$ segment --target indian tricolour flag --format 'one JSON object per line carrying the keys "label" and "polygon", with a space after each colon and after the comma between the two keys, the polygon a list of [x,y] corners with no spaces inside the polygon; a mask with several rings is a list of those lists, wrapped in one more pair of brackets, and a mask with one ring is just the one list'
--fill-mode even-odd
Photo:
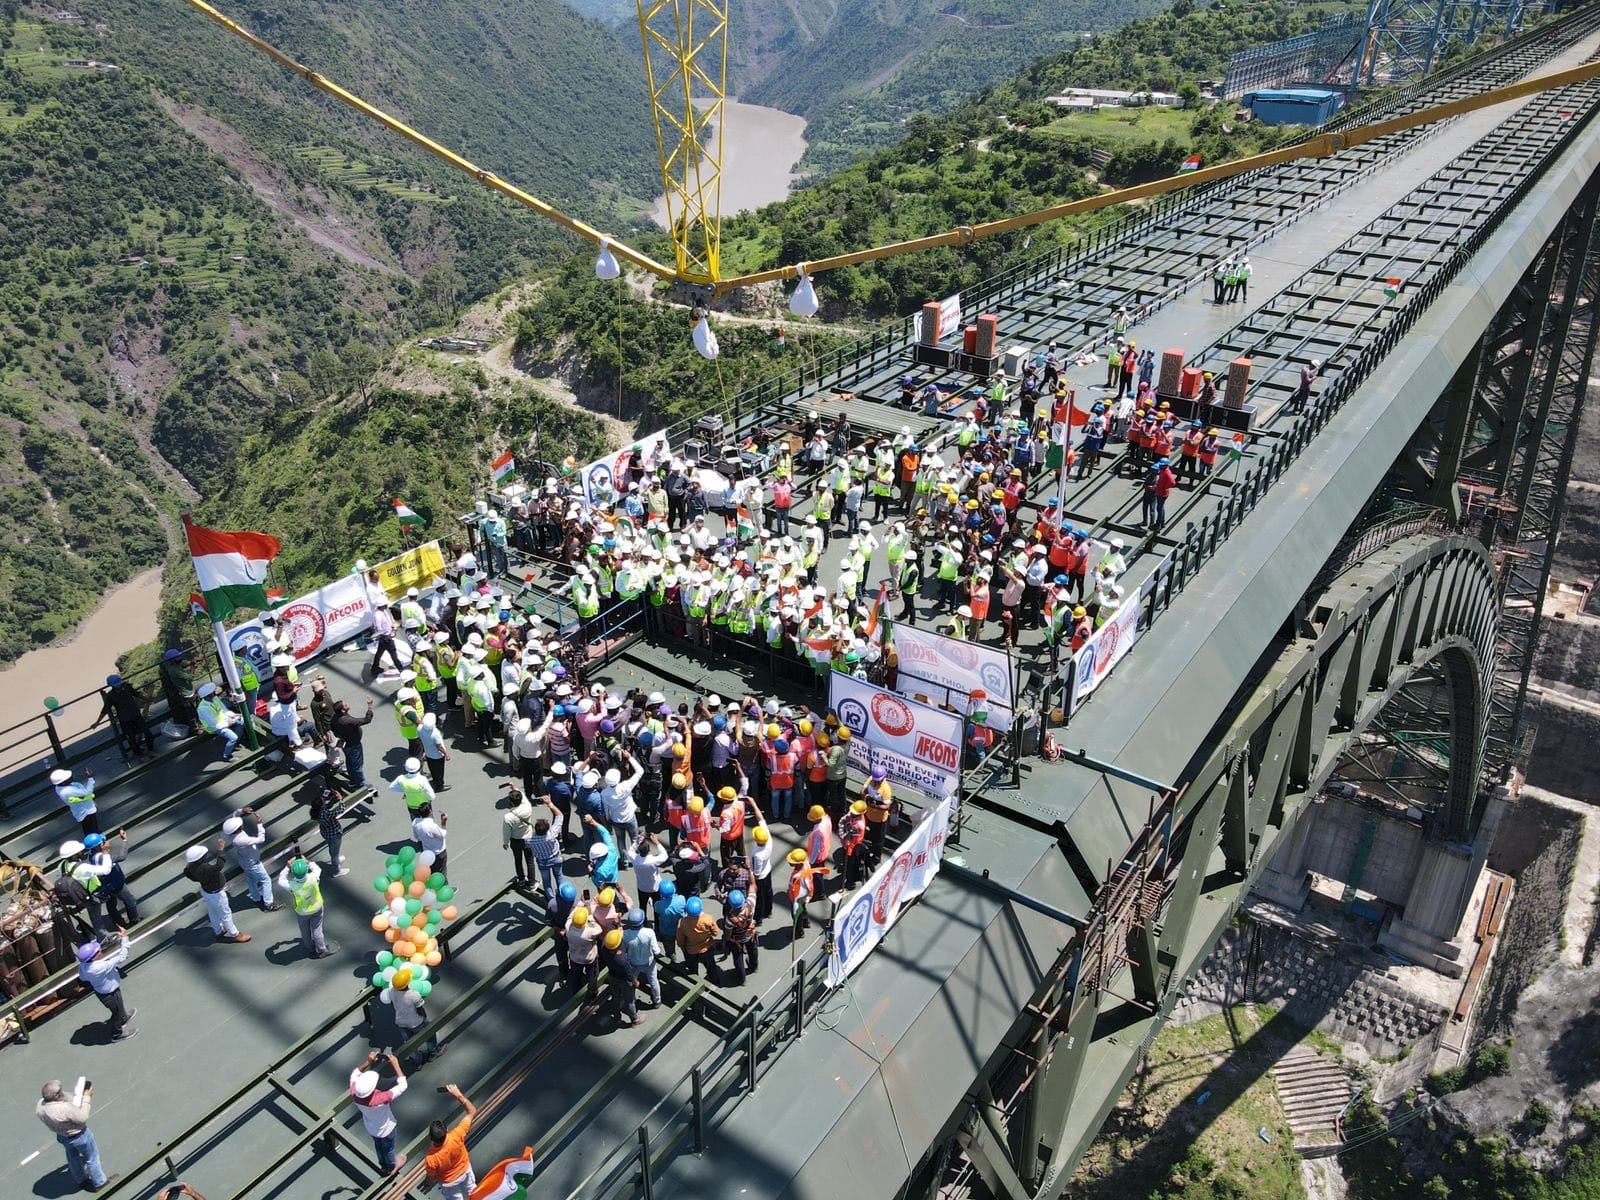
{"label": "indian tricolour flag", "polygon": [[491,470],[493,481],[497,483],[515,474],[515,462],[513,454],[509,451],[505,451],[491,461]]}
{"label": "indian tricolour flag", "polygon": [[222,621],[239,607],[265,608],[269,601],[265,584],[268,564],[281,551],[278,539],[259,532],[210,530],[193,524],[185,517],[184,522],[189,546],[207,613],[213,622]]}
{"label": "indian tricolour flag", "polygon": [[413,509],[398,498],[394,498],[392,502],[395,514],[402,526],[414,526],[419,527],[426,524],[425,519]]}
{"label": "indian tricolour flag", "polygon": [[1396,277],[1392,277],[1385,280],[1384,292],[1387,298],[1396,298],[1399,294],[1403,286],[1403,279]]}
{"label": "indian tricolour flag", "polygon": [[1188,173],[1198,170],[1202,164],[1202,157],[1198,154],[1190,156],[1183,160],[1178,169],[1178,173]]}

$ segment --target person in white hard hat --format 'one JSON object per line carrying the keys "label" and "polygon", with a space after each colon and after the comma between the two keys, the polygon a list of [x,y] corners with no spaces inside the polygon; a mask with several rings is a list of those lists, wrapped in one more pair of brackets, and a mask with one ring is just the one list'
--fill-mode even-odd
{"label": "person in white hard hat", "polygon": [[72,770],[65,768],[58,768],[52,771],[49,778],[58,797],[78,823],[83,834],[99,832],[95,794],[95,782],[92,769],[87,772],[82,782],[74,782]]}
{"label": "person in white hard hat", "polygon": [[[350,1095],[361,1113],[364,1127],[373,1140],[379,1168],[386,1176],[395,1174],[406,1165],[407,1156],[397,1152],[397,1123],[391,1104],[407,1090],[407,1079],[400,1063],[392,1053],[372,1051],[360,1066],[352,1071],[349,1078]],[[394,1080],[388,1089],[379,1089],[380,1076],[375,1067],[385,1061]]]}
{"label": "person in white hard hat", "polygon": [[242,718],[224,703],[213,683],[208,681],[199,685],[195,693],[198,700],[197,715],[201,726],[204,731],[219,738],[223,742],[222,762],[230,762],[239,740],[235,727],[242,724]]}
{"label": "person in white hard hat", "polygon": [[217,942],[245,943],[251,940],[251,935],[240,932],[234,921],[226,889],[226,842],[220,838],[210,845],[192,845],[185,853],[184,876],[198,884],[211,926]]}
{"label": "person in white hard hat", "polygon": [[405,760],[402,774],[388,785],[390,791],[401,796],[405,801],[409,814],[414,815],[420,810],[432,804],[436,798],[433,786],[421,776],[422,765],[419,759],[413,757]]}

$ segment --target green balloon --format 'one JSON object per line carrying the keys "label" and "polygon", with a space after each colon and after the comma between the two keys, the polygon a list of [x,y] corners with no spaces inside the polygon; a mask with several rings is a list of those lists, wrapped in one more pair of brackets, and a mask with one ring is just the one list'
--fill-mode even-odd
{"label": "green balloon", "polygon": [[442,913],[437,909],[430,909],[427,914],[426,923],[430,928],[438,926],[442,921]]}
{"label": "green balloon", "polygon": [[408,915],[414,915],[421,910],[421,903],[420,899],[414,898],[408,898],[405,905]]}
{"label": "green balloon", "polygon": [[375,988],[380,989],[388,986],[381,971],[372,974],[371,983]]}
{"label": "green balloon", "polygon": [[418,851],[412,846],[408,845],[401,848],[398,854],[399,860],[403,863],[410,863],[415,857]]}
{"label": "green balloon", "polygon": [[421,998],[425,999],[430,995],[432,988],[432,984],[425,980],[413,984],[412,987]]}
{"label": "green balloon", "polygon": [[397,864],[387,868],[387,878],[392,881],[399,881],[403,870],[401,864]]}
{"label": "green balloon", "polygon": [[395,958],[391,951],[384,950],[377,953],[376,959],[376,963],[379,968],[385,968],[394,964]]}
{"label": "green balloon", "polygon": [[455,889],[447,885],[440,888],[436,889],[438,900],[442,903],[447,903],[453,899],[455,895]]}
{"label": "green balloon", "polygon": [[386,893],[390,880],[387,875],[382,875],[374,878],[373,885],[376,890],[381,893]]}
{"label": "green balloon", "polygon": [[441,873],[434,872],[426,879],[426,886],[431,889],[437,890],[447,885],[446,877]]}

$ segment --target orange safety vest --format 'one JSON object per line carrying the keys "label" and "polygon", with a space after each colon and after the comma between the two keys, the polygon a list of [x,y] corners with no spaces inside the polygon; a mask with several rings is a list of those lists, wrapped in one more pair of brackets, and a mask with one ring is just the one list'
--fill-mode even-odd
{"label": "orange safety vest", "polygon": [[970,606],[973,619],[981,621],[987,618],[990,602],[990,588],[986,585],[972,587],[970,598]]}
{"label": "orange safety vest", "polygon": [[815,896],[814,876],[830,874],[830,869],[825,866],[802,865],[793,868],[787,893],[792,904],[800,899],[803,893],[805,899],[809,900]]}
{"label": "orange safety vest", "polygon": [[1194,457],[1198,454],[1201,441],[1204,435],[1192,432],[1184,437],[1181,449],[1184,456],[1189,457]]}
{"label": "orange safety vest", "polygon": [[813,749],[808,756],[809,772],[810,782],[817,783],[825,782],[827,778],[827,761],[825,752],[819,749]]}
{"label": "orange safety vest", "polygon": [[773,754],[770,758],[770,785],[774,788],[786,789],[794,787],[794,775],[797,757],[792,751],[782,754]]}
{"label": "orange safety vest", "polygon": [[745,824],[745,804],[740,798],[727,803],[723,811],[720,824],[721,837],[725,841],[733,841],[742,838]]}
{"label": "orange safety vest", "polygon": [[704,852],[709,846],[711,827],[710,819],[704,810],[697,813],[685,807],[681,819],[681,828],[685,838],[688,842]]}
{"label": "orange safety vest", "polygon": [[814,865],[825,862],[831,856],[832,842],[832,832],[831,821],[825,816],[808,832],[806,848],[809,861]]}

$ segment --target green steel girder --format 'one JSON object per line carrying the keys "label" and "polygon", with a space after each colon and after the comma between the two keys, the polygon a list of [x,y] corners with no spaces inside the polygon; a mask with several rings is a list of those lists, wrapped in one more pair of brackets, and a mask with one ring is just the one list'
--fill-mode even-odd
{"label": "green steel girder", "polygon": [[[1088,925],[1065,949],[1009,1046],[1028,1048],[1029,1083],[1008,1110],[1014,1119],[1001,1129],[997,1106],[988,1101],[965,1123],[962,1140],[992,1194],[1034,1200],[1057,1196],[1182,991],[1236,907],[1345,754],[1416,676],[1436,678],[1449,694],[1450,787],[1433,832],[1452,841],[1469,840],[1482,814],[1480,750],[1494,665],[1498,588],[1491,557],[1479,541],[1429,532],[1375,548],[1310,601],[1301,632],[1270,651],[1248,695],[1239,696],[1204,742],[1213,752],[1163,801],[1114,880],[1103,887]],[[1107,903],[1136,906],[1128,913],[1104,911]],[[1004,1061],[991,1063],[991,1079],[1000,1076]]]}

